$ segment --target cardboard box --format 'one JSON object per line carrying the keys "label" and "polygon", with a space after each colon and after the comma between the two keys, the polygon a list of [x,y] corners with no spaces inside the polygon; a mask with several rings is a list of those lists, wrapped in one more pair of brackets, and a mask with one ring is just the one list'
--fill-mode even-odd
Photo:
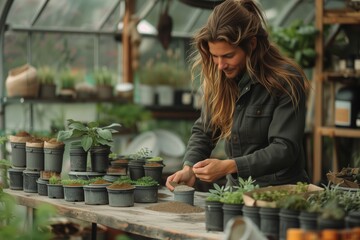
{"label": "cardboard box", "polygon": [[[268,191],[272,191],[285,190],[289,192],[290,193],[296,190],[297,185],[288,184],[288,185],[271,186],[257,189],[253,191],[245,193],[244,193],[243,197],[244,203],[247,206],[268,207],[276,208],[276,202],[271,202],[260,200],[256,200],[253,198],[253,194],[256,193],[260,193]],[[313,184],[309,184],[308,187],[307,192],[305,193],[321,191],[324,189]]]}

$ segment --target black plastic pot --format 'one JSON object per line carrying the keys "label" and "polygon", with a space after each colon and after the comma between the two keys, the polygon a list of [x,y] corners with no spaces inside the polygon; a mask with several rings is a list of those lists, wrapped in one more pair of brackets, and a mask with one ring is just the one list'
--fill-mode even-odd
{"label": "black plastic pot", "polygon": [[62,171],[63,157],[64,149],[63,147],[61,148],[44,148],[44,167],[45,171],[51,171],[59,173]]}
{"label": "black plastic pot", "polygon": [[263,233],[266,236],[271,239],[278,239],[279,237],[279,213],[280,209],[278,208],[271,208],[261,207],[259,211],[260,216],[261,220],[260,225],[260,229]]}
{"label": "black plastic pot", "polygon": [[74,202],[80,202],[84,201],[84,190],[83,186],[75,186],[69,185],[65,185],[63,186],[64,192],[64,197],[65,201]]}
{"label": "black plastic pot", "polygon": [[318,230],[331,229],[343,229],[345,226],[345,220],[343,219],[325,219],[321,217],[319,217],[318,216],[317,221]]}
{"label": "black plastic pot", "polygon": [[70,171],[74,171],[74,172],[78,171],[81,172],[85,172],[87,169],[87,160],[88,152],[85,152],[83,148],[81,146],[77,145],[71,145],[69,152],[70,156]]}
{"label": "black plastic pot", "polygon": [[206,230],[209,231],[223,231],[223,211],[222,206],[223,208],[223,203],[214,201],[206,201],[205,204],[205,210]]}
{"label": "black plastic pot", "polygon": [[24,192],[35,193],[37,193],[38,192],[37,187],[37,180],[40,176],[40,172],[39,171],[35,171],[25,170],[23,172],[23,188]]}
{"label": "black plastic pot", "polygon": [[346,228],[351,228],[360,227],[360,211],[351,211],[351,213],[350,211],[345,219],[345,222]]}
{"label": "black plastic pot", "polygon": [[134,195],[134,201],[137,203],[156,203],[158,200],[158,185],[154,186],[137,186],[139,185],[135,186]]}
{"label": "black plastic pot", "polygon": [[23,190],[23,171],[26,169],[24,168],[10,168],[8,169],[9,177],[9,188],[13,190]]}
{"label": "black plastic pot", "polygon": [[301,212],[293,210],[287,209],[280,209],[279,216],[280,223],[279,226],[279,230],[280,240],[285,240],[286,238],[287,230],[290,228],[299,228],[300,225],[298,217],[300,213]]}
{"label": "black plastic pot", "polygon": [[91,168],[93,172],[106,172],[110,164],[109,154],[110,152],[110,147],[108,146],[95,146],[97,147],[92,147],[90,151],[91,157]]}
{"label": "black plastic pot", "polygon": [[32,171],[39,171],[44,170],[44,152],[42,147],[30,147],[26,146],[26,169]]}
{"label": "black plastic pot", "polygon": [[306,230],[317,230],[317,219],[319,214],[315,212],[311,212],[301,211],[299,215],[299,218],[300,228]]}
{"label": "black plastic pot", "polygon": [[244,217],[248,217],[259,229],[260,227],[260,217],[259,212],[260,208],[255,206],[248,206],[244,205],[242,210],[243,214]]}
{"label": "black plastic pot", "polygon": [[223,210],[223,227],[226,228],[226,223],[227,225],[228,221],[234,217],[238,216],[242,216],[242,212],[243,204],[228,204],[224,203],[222,208]]}

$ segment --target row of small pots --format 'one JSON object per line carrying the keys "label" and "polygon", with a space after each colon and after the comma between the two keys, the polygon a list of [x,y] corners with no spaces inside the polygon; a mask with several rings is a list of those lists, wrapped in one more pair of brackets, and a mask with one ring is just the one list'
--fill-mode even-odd
{"label": "row of small pots", "polygon": [[255,225],[260,229],[263,234],[272,239],[286,239],[286,233],[289,228],[300,228],[306,230],[338,229],[342,229],[346,226],[347,228],[358,227],[360,226],[360,212],[350,212],[346,218],[340,221],[331,220],[319,218],[319,214],[302,211],[303,212],[286,209],[275,208],[257,207],[242,205],[228,204],[224,204],[220,202],[214,202],[206,201],[205,216],[206,214],[206,229],[209,231],[223,231],[228,221],[235,216],[242,216],[250,218]]}
{"label": "row of small pots", "polygon": [[84,201],[87,205],[104,205],[108,204],[114,207],[130,207],[134,205],[134,202],[139,203],[156,203],[158,200],[158,186],[133,186],[126,188],[112,188],[110,184],[76,186],[56,184],[47,184],[49,198],[64,199],[70,202],[80,202]]}

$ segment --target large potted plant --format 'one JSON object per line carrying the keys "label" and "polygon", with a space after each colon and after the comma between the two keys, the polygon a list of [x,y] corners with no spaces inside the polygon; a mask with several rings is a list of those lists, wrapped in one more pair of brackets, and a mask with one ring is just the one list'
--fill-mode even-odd
{"label": "large potted plant", "polygon": [[58,141],[80,140],[82,148],[86,151],[90,150],[91,156],[91,167],[93,172],[105,172],[109,166],[109,160],[110,148],[113,142],[113,138],[112,133],[117,132],[121,125],[117,123],[112,124],[104,127],[100,127],[98,122],[93,122],[85,123],[78,121],[68,119],[68,126],[69,130],[65,130],[59,131],[58,136]]}

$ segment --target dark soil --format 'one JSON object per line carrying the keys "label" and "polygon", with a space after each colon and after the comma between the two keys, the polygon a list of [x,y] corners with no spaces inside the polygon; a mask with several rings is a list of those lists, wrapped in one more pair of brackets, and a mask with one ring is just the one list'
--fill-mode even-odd
{"label": "dark soil", "polygon": [[160,203],[147,207],[147,209],[155,211],[166,212],[183,214],[188,213],[197,213],[204,212],[204,209],[200,207],[190,205],[185,203],[179,202],[162,202],[164,203]]}

